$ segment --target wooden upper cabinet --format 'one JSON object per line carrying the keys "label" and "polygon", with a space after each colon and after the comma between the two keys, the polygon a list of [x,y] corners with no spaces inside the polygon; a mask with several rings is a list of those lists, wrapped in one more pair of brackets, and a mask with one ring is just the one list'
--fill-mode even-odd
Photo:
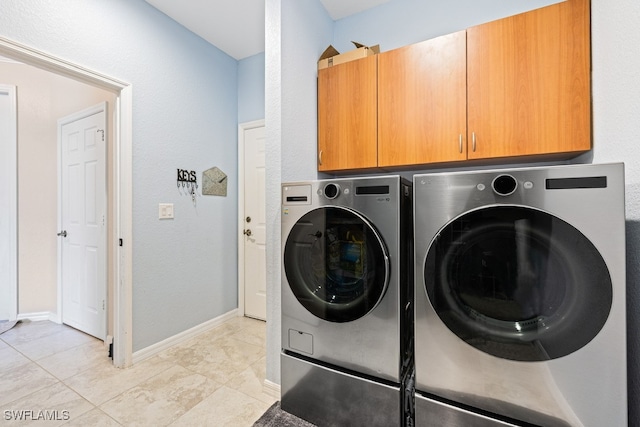
{"label": "wooden upper cabinet", "polygon": [[378,160],[379,166],[409,165],[462,160],[466,160],[466,52],[465,31],[462,31],[379,54],[378,59]]}
{"label": "wooden upper cabinet", "polygon": [[591,149],[590,43],[590,0],[567,0],[557,4],[471,28],[467,32],[468,107],[469,159],[586,151]]}
{"label": "wooden upper cabinet", "polygon": [[361,59],[318,70],[318,171],[333,171],[377,167],[377,56],[370,56]]}
{"label": "wooden upper cabinet", "polygon": [[387,52],[320,70],[318,74],[318,171],[354,170],[378,167],[407,166],[478,159],[549,155],[569,157],[591,149],[591,83],[590,0],[566,0],[556,4]]}

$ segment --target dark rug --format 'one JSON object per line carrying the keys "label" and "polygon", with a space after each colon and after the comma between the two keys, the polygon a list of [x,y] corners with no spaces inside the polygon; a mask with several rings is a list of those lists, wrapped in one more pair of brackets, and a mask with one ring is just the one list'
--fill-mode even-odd
{"label": "dark rug", "polygon": [[271,406],[254,424],[253,427],[316,427],[316,426],[281,409],[280,406],[280,402],[278,401]]}
{"label": "dark rug", "polygon": [[9,330],[15,326],[19,321],[13,321],[4,320],[0,321],[0,334],[1,334]]}

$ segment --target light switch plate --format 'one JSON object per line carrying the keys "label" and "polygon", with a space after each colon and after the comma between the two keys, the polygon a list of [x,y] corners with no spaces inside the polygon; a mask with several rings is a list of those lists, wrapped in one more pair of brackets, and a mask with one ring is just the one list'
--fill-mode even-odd
{"label": "light switch plate", "polygon": [[159,219],[173,219],[174,217],[174,207],[173,203],[160,203],[159,206]]}

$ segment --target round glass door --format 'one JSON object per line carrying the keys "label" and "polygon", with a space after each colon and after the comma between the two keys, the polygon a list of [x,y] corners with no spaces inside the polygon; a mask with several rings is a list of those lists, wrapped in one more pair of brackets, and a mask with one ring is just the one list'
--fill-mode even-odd
{"label": "round glass door", "polygon": [[426,258],[424,273],[427,295],[435,311],[448,328],[467,343],[484,352],[506,359],[522,361],[544,361],[565,356],[585,346],[597,335],[607,320],[612,305],[612,284],[608,269],[600,253],[586,237],[571,225],[545,212],[523,207],[499,206],[472,211],[455,219],[445,226],[431,244]]}
{"label": "round glass door", "polygon": [[360,318],[372,310],[378,303],[386,291],[389,274],[388,257],[386,249],[379,235],[373,227],[364,217],[349,209],[337,207],[323,207],[311,211],[301,217],[293,227],[286,241],[284,252],[284,270],[291,289],[298,300],[309,312],[322,319],[333,322],[347,322]]}

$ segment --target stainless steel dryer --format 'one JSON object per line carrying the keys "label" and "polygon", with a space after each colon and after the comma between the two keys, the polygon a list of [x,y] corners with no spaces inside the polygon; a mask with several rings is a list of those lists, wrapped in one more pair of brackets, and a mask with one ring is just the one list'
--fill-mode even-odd
{"label": "stainless steel dryer", "polygon": [[387,426],[400,424],[402,415],[402,384],[409,367],[411,351],[412,298],[411,183],[398,176],[385,176],[282,184],[282,307],[281,408],[318,425],[374,425]]}
{"label": "stainless steel dryer", "polygon": [[523,425],[559,426],[627,426],[626,357],[624,168],[622,164],[562,166],[414,175],[416,312],[415,316],[416,426],[465,426]]}

